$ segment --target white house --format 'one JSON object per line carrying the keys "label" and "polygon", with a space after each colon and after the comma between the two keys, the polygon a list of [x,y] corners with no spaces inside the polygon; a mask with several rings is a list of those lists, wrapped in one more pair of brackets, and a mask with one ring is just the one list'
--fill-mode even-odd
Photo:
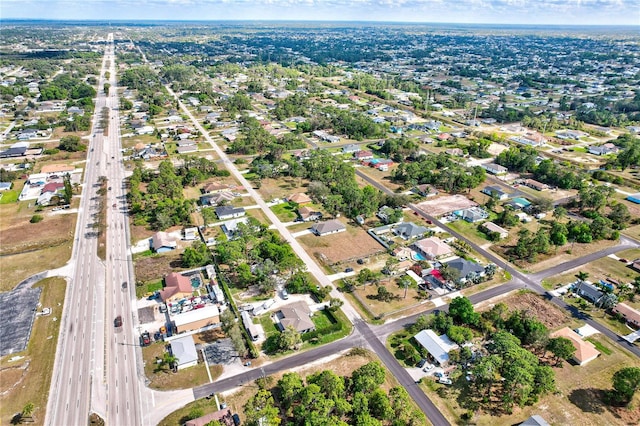
{"label": "white house", "polygon": [[430,330],[423,330],[414,336],[414,339],[429,352],[436,362],[441,366],[445,366],[449,360],[449,351],[456,349],[460,347],[453,342],[444,334],[440,336],[436,335],[434,331],[429,329]]}

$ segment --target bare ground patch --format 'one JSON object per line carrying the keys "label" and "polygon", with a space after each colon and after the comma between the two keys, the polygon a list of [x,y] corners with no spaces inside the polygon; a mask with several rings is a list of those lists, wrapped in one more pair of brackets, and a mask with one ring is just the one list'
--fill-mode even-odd
{"label": "bare ground patch", "polygon": [[433,216],[441,216],[454,211],[471,207],[477,206],[478,204],[470,200],[466,197],[459,194],[454,195],[438,197],[434,199],[422,202],[416,205],[423,211]]}
{"label": "bare ground patch", "polygon": [[139,281],[146,282],[158,279],[169,273],[182,268],[180,253],[174,250],[175,251],[170,252],[143,258],[136,260],[135,265],[135,272],[136,280]]}
{"label": "bare ground patch", "polygon": [[332,264],[351,260],[357,258],[363,258],[379,252],[384,251],[383,247],[367,234],[363,229],[350,226],[347,226],[347,231],[320,237],[313,235],[304,235],[296,239],[304,246],[308,253],[321,260],[326,264]]}
{"label": "bare ground patch", "polygon": [[555,306],[545,301],[541,296],[527,292],[518,292],[500,301],[508,306],[510,311],[523,310],[543,323],[548,328],[552,330],[556,329],[565,324],[569,321],[569,317],[565,313]]}

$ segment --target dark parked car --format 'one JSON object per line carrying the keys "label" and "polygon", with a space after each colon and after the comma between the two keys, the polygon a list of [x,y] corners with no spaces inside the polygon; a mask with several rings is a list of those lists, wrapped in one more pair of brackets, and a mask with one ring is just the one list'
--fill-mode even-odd
{"label": "dark parked car", "polygon": [[239,415],[236,413],[237,414],[233,414],[232,418],[235,426],[240,426],[241,422],[240,421]]}
{"label": "dark parked car", "polygon": [[116,328],[121,327],[123,323],[122,318],[121,316],[117,316],[114,321],[114,325]]}
{"label": "dark parked car", "polygon": [[149,332],[145,331],[146,332],[142,333],[141,338],[142,346],[148,346],[151,342],[151,340]]}
{"label": "dark parked car", "polygon": [[346,268],[345,271],[346,273],[353,272],[354,270],[353,268],[349,267],[350,268]]}

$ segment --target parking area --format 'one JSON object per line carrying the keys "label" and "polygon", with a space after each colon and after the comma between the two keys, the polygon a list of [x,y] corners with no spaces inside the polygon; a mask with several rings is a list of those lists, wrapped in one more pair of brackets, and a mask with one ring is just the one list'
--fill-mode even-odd
{"label": "parking area", "polygon": [[2,306],[3,318],[3,325],[0,329],[0,356],[2,356],[23,351],[26,347],[28,343],[37,307],[42,289],[40,288],[21,288],[10,292],[0,293],[0,306]]}
{"label": "parking area", "polygon": [[227,338],[215,340],[215,342],[209,345],[205,346],[204,351],[207,361],[211,365],[216,364],[229,365],[240,361],[239,355],[233,346],[231,339]]}

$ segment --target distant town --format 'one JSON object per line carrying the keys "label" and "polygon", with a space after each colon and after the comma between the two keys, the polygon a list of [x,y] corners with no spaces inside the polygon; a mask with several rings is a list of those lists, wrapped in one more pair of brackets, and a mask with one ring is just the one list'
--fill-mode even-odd
{"label": "distant town", "polygon": [[0,423],[123,425],[467,425],[636,424],[640,423],[640,120],[640,35],[628,27],[543,27],[350,23],[188,22],[89,22],[7,21],[2,24],[0,67],[0,308],[4,319],[0,332]]}

